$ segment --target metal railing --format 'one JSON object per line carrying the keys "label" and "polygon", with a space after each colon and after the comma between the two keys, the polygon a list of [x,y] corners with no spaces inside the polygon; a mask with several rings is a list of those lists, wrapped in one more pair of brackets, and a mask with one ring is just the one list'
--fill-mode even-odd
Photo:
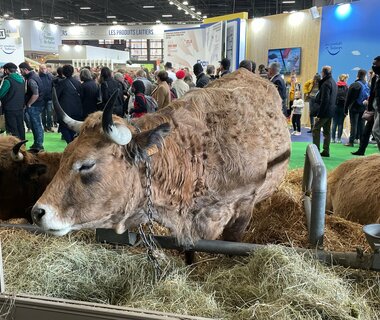
{"label": "metal railing", "polygon": [[325,221],[326,198],[327,188],[327,175],[326,168],[322,159],[319,151],[314,144],[309,144],[307,148],[306,153],[304,169],[302,190],[304,194],[303,199],[307,223],[309,239],[309,243],[313,246],[322,246],[323,244]]}

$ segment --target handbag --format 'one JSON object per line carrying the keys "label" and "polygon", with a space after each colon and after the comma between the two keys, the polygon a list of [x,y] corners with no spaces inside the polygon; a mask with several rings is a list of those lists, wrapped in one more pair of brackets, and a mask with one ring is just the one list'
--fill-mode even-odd
{"label": "handbag", "polygon": [[365,110],[363,114],[362,119],[366,120],[367,121],[372,121],[374,120],[374,116],[375,112],[373,111],[371,111]]}

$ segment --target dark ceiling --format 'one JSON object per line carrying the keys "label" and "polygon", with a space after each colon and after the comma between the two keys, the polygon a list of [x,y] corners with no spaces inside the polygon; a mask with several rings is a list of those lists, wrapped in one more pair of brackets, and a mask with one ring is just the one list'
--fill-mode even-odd
{"label": "dark ceiling", "polygon": [[[10,18],[40,20],[46,22],[56,22],[59,24],[81,23],[96,24],[110,24],[116,20],[118,24],[133,23],[155,23],[158,19],[164,23],[179,23],[177,22],[200,23],[196,19],[192,19],[190,15],[185,15],[183,10],[179,11],[175,5],[170,5],[168,0],[77,0],[79,1],[68,0],[0,0],[0,15],[8,14]],[[294,0],[295,3],[285,3],[293,1],[279,0],[188,0],[188,7],[194,7],[196,12],[200,11],[202,16],[206,15],[210,17],[245,11],[249,13],[249,18],[270,15],[287,11],[306,9],[312,6],[313,0]],[[144,9],[143,6],[154,6],[154,8]],[[172,17],[161,17],[168,14],[172,14]],[[84,10],[80,7],[90,7],[90,9]],[[116,16],[116,18],[107,18],[107,16]],[[20,9],[31,9],[27,11],[23,11]]]}

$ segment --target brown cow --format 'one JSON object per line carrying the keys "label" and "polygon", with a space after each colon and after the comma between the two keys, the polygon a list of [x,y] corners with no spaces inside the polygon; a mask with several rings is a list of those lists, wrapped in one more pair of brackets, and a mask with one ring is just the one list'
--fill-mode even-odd
{"label": "brown cow", "polygon": [[380,165],[380,155],[376,154],[371,156],[357,158],[344,162],[329,174],[328,179],[327,210],[335,214],[348,220],[362,224],[380,223],[380,194],[378,190],[380,183],[380,175],[379,171]]}
{"label": "brown cow", "polygon": [[[273,85],[245,70],[240,70],[215,83],[221,88],[206,88],[193,91],[158,112],[133,120],[133,124],[111,114],[116,92],[107,104],[103,113],[99,112],[90,115],[83,124],[71,119],[58,109],[65,122],[73,128],[80,129],[80,135],[64,151],[60,169],[32,210],[33,220],[43,229],[56,235],[62,235],[72,230],[84,228],[114,228],[120,234],[130,227],[147,222],[145,211],[147,201],[144,193],[146,160],[151,155],[153,200],[155,209],[154,220],[170,229],[181,244],[188,244],[197,239],[217,239],[222,233],[225,240],[239,240],[249,222],[254,204],[272,195],[286,173],[290,154],[290,138],[285,119],[281,111],[281,100],[276,89]],[[58,107],[58,101],[53,94],[54,105]]]}
{"label": "brown cow", "polygon": [[59,167],[61,153],[51,153],[41,152],[37,154],[26,152],[23,145],[26,141],[21,141],[17,138],[12,136],[0,136],[0,219],[5,220],[13,218],[25,218],[32,222],[30,214],[31,208],[42,194],[48,184],[52,179]]}

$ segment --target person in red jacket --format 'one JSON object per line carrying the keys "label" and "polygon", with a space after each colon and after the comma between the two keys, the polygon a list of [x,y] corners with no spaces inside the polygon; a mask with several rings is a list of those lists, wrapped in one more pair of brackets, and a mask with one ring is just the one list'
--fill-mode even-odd
{"label": "person in red jacket", "polygon": [[135,80],[132,85],[132,91],[135,95],[134,106],[131,110],[130,108],[129,114],[131,114],[133,118],[137,118],[143,116],[146,112],[147,114],[147,104],[145,96],[145,88],[144,83],[140,80]]}

